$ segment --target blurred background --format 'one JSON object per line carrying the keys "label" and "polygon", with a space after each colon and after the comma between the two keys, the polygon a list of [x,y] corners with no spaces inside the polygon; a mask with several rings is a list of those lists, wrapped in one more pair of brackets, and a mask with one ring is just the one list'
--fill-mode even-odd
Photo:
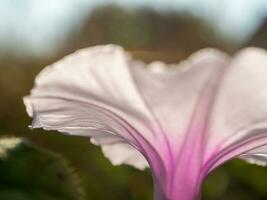
{"label": "blurred background", "polygon": [[[215,47],[232,54],[241,48],[248,46],[267,48],[267,0],[178,0],[116,0],[48,0],[44,1],[28,0],[0,0],[0,137],[20,136],[33,143],[33,147],[24,141],[12,142],[10,146],[0,142],[0,200],[25,200],[30,199],[29,194],[35,192],[31,199],[55,200],[76,199],[94,200],[99,199],[122,200],[147,200],[152,199],[152,182],[149,170],[138,171],[128,166],[113,167],[102,154],[99,148],[91,145],[88,138],[76,137],[68,137],[55,132],[39,130],[29,130],[28,126],[31,122],[25,111],[22,101],[22,97],[28,94],[33,85],[34,78],[39,71],[47,65],[78,49],[99,44],[113,43],[121,45],[138,58],[149,62],[153,60],[161,60],[171,63],[177,63],[198,49],[209,47]],[[208,177],[202,193],[204,200],[267,200],[267,168],[250,165],[238,160],[234,160],[221,167]],[[3,154],[1,148],[5,149],[10,155]],[[21,144],[19,148],[15,145],[15,150],[12,145],[17,143]],[[55,177],[48,180],[49,184],[44,184],[50,176]],[[66,180],[76,183],[65,184]],[[70,178],[66,178],[66,174],[70,174]],[[80,188],[72,192],[74,187]],[[60,164],[53,164],[59,160]]]}

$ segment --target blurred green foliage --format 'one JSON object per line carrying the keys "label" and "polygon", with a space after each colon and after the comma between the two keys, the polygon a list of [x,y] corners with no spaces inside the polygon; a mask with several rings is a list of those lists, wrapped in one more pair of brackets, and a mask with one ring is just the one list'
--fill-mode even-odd
{"label": "blurred green foliage", "polygon": [[12,138],[4,138],[0,139],[0,199],[5,200],[79,200],[83,200],[84,195],[78,184],[77,178],[64,159],[59,156],[47,151],[31,145],[23,139],[10,137]]}
{"label": "blurred green foliage", "polygon": [[267,199],[267,180],[266,182],[267,174],[267,168],[248,164],[244,161],[239,160],[235,159],[225,164],[221,167],[214,171],[208,178],[204,185],[203,192],[203,199],[212,200],[263,200]]}
{"label": "blurred green foliage", "polygon": [[[152,180],[149,170],[138,171],[128,166],[112,166],[107,159],[102,156],[99,148],[90,144],[89,138],[79,137],[69,137],[52,131],[34,130],[27,129],[32,120],[27,115],[21,98],[28,94],[33,85],[34,77],[43,67],[59,59],[63,56],[77,49],[92,45],[107,43],[116,43],[123,46],[137,57],[149,62],[156,59],[174,63],[179,61],[198,49],[209,46],[213,46],[231,52],[235,50],[231,44],[216,40],[212,31],[204,23],[185,13],[158,13],[153,10],[146,9],[132,10],[123,9],[112,5],[96,8],[85,22],[81,30],[75,30],[64,43],[62,50],[52,57],[46,58],[34,57],[20,58],[13,56],[12,52],[6,53],[0,51],[0,136],[23,136],[37,146],[44,147],[65,157],[70,165],[76,172],[79,182],[85,193],[85,200],[107,199],[112,200],[147,200],[152,199]],[[13,195],[0,198],[4,200],[45,199],[48,192],[52,192],[57,198],[70,199],[76,191],[72,184],[61,183],[61,175],[68,174],[69,170],[62,158],[42,150],[35,151],[36,147],[30,147],[23,143],[23,145],[14,150],[10,159],[6,165],[0,164],[0,195]],[[203,190],[203,200],[262,200],[267,199],[267,169],[247,164],[241,161],[232,161],[221,167],[208,177]],[[13,169],[28,160],[22,171]],[[29,191],[38,196],[27,196]],[[57,166],[58,161],[63,167]],[[41,185],[35,183],[40,180]],[[49,178],[49,183],[44,182]]]}

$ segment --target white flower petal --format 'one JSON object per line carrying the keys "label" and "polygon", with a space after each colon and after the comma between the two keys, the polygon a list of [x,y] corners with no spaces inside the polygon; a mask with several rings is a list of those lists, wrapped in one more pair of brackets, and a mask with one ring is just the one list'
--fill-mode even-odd
{"label": "white flower petal", "polygon": [[229,57],[225,54],[215,49],[204,49],[192,55],[186,60],[175,66],[169,67],[161,63],[155,62],[151,64],[150,68],[158,68],[159,65],[161,70],[153,71],[155,70],[148,70],[140,65],[132,69],[134,78],[139,91],[154,117],[154,120],[158,122],[158,127],[155,131],[163,132],[171,146],[171,149],[176,152],[180,150],[179,147],[187,136],[186,133],[187,133],[195,113],[195,109],[206,109],[204,113],[199,113],[199,118],[209,113],[208,103],[212,98],[214,87],[217,84],[218,78],[223,73],[229,61]]}
{"label": "white flower petal", "polygon": [[[93,141],[99,144],[102,142],[106,145],[110,143],[109,148],[112,152],[112,147],[117,148],[115,141],[131,143],[133,146],[137,146],[136,135],[132,136],[129,132],[129,126],[123,121],[125,117],[128,123],[133,126],[145,136],[148,137],[152,134],[150,130],[149,114],[141,99],[136,91],[129,69],[131,62],[130,57],[119,47],[110,45],[108,46],[102,46],[81,50],[44,69],[37,77],[35,86],[29,97],[25,97],[24,100],[29,115],[34,117],[33,126],[35,128],[42,127],[49,130],[56,130],[67,133],[77,135],[91,136]],[[128,154],[133,161],[134,156],[140,164],[141,168],[147,164],[142,155],[137,151],[132,149],[130,154],[128,152],[131,146],[125,146],[121,145],[122,148],[127,147],[127,149],[121,151],[119,155],[114,155],[114,158],[119,156],[129,164]],[[145,161],[142,165],[141,160]],[[107,156],[111,159],[113,157]]]}
{"label": "white flower petal", "polygon": [[135,149],[131,146],[129,144],[123,143],[116,143],[116,145],[111,144],[103,145],[103,143],[101,147],[104,154],[112,163],[114,165],[128,164],[129,165],[134,166],[134,167],[142,170],[149,166],[145,158],[141,155],[136,153],[136,149]]}
{"label": "white flower petal", "polygon": [[259,147],[253,150],[246,152],[245,153],[240,155],[239,158],[243,159],[252,164],[254,164],[262,166],[267,166],[267,146],[262,146],[264,147]]}
{"label": "white flower petal", "polygon": [[[169,67],[162,63],[156,62],[151,64],[149,68],[158,70],[147,70],[143,63],[133,61],[130,56],[117,46],[109,45],[95,47],[81,50],[44,69],[37,77],[35,86],[30,95],[24,99],[29,115],[34,117],[33,127],[41,127],[77,135],[91,136],[93,143],[107,146],[117,148],[116,145],[126,141],[139,150],[144,147],[144,142],[156,149],[158,144],[162,147],[156,151],[162,159],[166,159],[166,154],[171,146],[173,153],[177,153],[182,142],[186,137],[187,130],[190,125],[192,116],[204,90],[209,91],[213,88],[218,76],[224,69],[229,59],[227,55],[216,50],[210,49],[202,50],[196,53],[176,67]],[[119,154],[121,161],[114,153],[114,158],[122,163],[123,157],[125,161],[128,153],[126,149],[124,154]],[[200,107],[206,108],[209,97],[209,92],[203,101],[205,105]],[[141,161],[142,155],[136,151],[136,158]],[[107,155],[112,161],[112,156]],[[141,145],[139,140],[143,140]],[[141,166],[146,166],[144,162]],[[129,128],[127,123],[131,124]]]}
{"label": "white flower petal", "polygon": [[[236,55],[232,61],[220,87],[211,121],[211,127],[208,146],[206,151],[209,152],[209,157],[213,151],[218,152],[223,149],[226,149],[224,157],[218,164],[234,156],[238,155],[262,145],[267,144],[267,92],[267,54],[265,50],[253,48],[247,48]],[[247,160],[250,154],[253,159],[258,158],[250,152],[246,156]],[[260,152],[265,154],[267,151]],[[226,154],[230,154],[227,157]]]}

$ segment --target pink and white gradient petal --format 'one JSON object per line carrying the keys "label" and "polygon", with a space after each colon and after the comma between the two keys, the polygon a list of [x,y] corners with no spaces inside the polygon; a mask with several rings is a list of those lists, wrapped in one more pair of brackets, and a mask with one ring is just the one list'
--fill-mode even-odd
{"label": "pink and white gradient petal", "polygon": [[140,61],[136,61],[120,47],[112,45],[93,47],[79,51],[44,69],[37,77],[34,88],[29,96],[24,98],[28,113],[34,118],[33,123],[34,128],[42,127],[49,130],[55,130],[74,135],[90,136],[92,143],[101,146],[104,154],[114,164],[129,164],[141,169],[150,166],[153,174],[155,189],[154,195],[156,200],[193,200],[199,198],[200,187],[208,173],[228,160],[237,156],[250,162],[264,164],[267,159],[266,152],[267,138],[267,60],[266,51],[252,48],[241,51],[233,59],[218,50],[212,49],[201,50],[179,64],[169,66],[161,62],[155,62],[148,65]]}

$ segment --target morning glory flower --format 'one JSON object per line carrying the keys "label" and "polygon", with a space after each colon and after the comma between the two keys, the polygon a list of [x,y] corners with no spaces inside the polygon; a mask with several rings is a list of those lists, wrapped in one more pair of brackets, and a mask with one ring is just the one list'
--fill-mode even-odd
{"label": "morning glory flower", "polygon": [[72,135],[89,136],[93,144],[100,145],[105,156],[115,165],[128,164],[140,169],[150,167],[153,175],[155,200],[192,200],[199,199],[201,187],[204,180],[210,172],[227,161],[236,157],[264,166],[267,162],[267,54],[265,50],[254,48],[245,48],[232,57],[218,50],[212,49],[201,50],[179,64],[169,66],[161,62],[154,62],[147,65],[141,61],[135,60],[120,47],[112,45],[92,47],[78,51],[47,67],[37,76],[34,87],[29,96],[24,98],[28,114],[33,117],[33,128],[41,127],[47,130],[55,130]]}

